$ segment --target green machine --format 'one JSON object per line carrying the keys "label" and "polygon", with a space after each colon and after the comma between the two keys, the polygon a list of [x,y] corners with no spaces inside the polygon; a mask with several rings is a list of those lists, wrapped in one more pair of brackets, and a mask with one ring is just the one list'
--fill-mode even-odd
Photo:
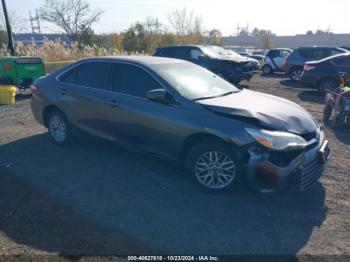
{"label": "green machine", "polygon": [[39,57],[32,57],[26,56],[22,57],[10,56],[8,57],[0,57],[0,85],[14,85],[21,89],[29,88],[32,83],[38,78],[45,75],[45,66],[42,59]]}

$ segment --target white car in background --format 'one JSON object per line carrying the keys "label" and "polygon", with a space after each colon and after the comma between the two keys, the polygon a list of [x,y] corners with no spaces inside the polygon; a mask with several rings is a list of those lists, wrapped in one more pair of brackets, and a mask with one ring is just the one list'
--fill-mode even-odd
{"label": "white car in background", "polygon": [[283,67],[286,59],[292,52],[292,50],[287,48],[277,48],[273,49],[270,49],[266,55],[264,61],[264,65],[262,66],[262,70],[263,74],[267,75],[276,72],[283,72]]}

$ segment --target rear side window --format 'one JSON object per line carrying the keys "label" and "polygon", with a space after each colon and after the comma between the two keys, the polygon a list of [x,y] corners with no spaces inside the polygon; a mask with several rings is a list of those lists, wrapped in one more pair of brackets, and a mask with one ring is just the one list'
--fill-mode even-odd
{"label": "rear side window", "polygon": [[280,55],[280,51],[278,50],[270,50],[267,56],[273,58],[278,57]]}
{"label": "rear side window", "polygon": [[157,56],[168,57],[174,57],[174,50],[171,48],[161,48],[163,49],[158,49],[155,55]]}
{"label": "rear side window", "polygon": [[313,49],[309,48],[311,49],[300,49],[299,52],[302,57],[306,59],[318,60],[322,59],[331,55],[331,50],[329,49],[319,49],[317,48]]}
{"label": "rear side window", "polygon": [[144,98],[146,94],[149,90],[162,88],[161,87],[158,82],[148,73],[142,69],[136,66],[125,64],[119,64],[116,68],[114,75],[113,87],[113,91],[124,94]]}
{"label": "rear side window", "polygon": [[59,80],[63,82],[74,84],[75,82],[76,76],[76,72],[77,72],[79,67],[76,67],[66,72],[60,76]]}
{"label": "rear side window", "polygon": [[308,59],[312,59],[314,56],[314,50],[312,49],[301,49],[300,48],[299,53],[303,58]]}
{"label": "rear side window", "polygon": [[285,58],[292,52],[285,50],[281,50],[280,52],[280,56],[283,58]]}
{"label": "rear side window", "polygon": [[186,47],[176,47],[178,48],[174,48],[174,58],[190,58],[190,49]]}
{"label": "rear side window", "polygon": [[78,71],[76,75],[75,83],[79,85],[95,88],[100,89],[108,89],[108,81],[110,72],[112,67],[112,63],[104,62],[86,62],[80,66]]}

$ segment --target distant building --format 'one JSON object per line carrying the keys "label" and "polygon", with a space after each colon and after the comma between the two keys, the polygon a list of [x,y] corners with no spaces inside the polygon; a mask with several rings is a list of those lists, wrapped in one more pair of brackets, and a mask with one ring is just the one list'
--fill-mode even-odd
{"label": "distant building", "polygon": [[[350,34],[322,34],[306,35],[302,35],[288,36],[272,36],[272,43],[273,47],[277,47],[296,48],[302,46],[350,46]],[[229,37],[223,37],[223,44],[231,46],[253,46],[261,49],[262,42],[260,37],[242,36],[231,36]]]}
{"label": "distant building", "polygon": [[41,34],[21,33],[17,33],[19,34],[15,34],[14,39],[16,41],[26,43],[35,43],[39,45],[43,43],[45,38],[46,38],[51,41],[59,40],[67,42],[68,45],[71,42],[68,36],[64,34]]}

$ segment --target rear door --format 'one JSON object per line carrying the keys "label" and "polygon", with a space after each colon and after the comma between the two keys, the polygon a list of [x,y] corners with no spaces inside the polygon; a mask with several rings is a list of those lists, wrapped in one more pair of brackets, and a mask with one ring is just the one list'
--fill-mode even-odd
{"label": "rear door", "polygon": [[113,140],[128,144],[149,151],[165,156],[169,156],[173,154],[176,147],[177,126],[174,120],[179,113],[179,107],[175,104],[165,104],[148,100],[145,95],[149,90],[163,88],[163,87],[152,75],[143,68],[137,65],[122,63],[117,63],[113,75],[112,91],[108,95],[107,117],[108,121],[108,131]]}
{"label": "rear door", "polygon": [[81,129],[93,134],[105,137],[106,135],[106,98],[110,81],[111,71],[113,64],[109,62],[95,61],[97,62],[85,62],[63,74],[59,78],[60,82],[57,95],[57,101],[58,105],[64,112],[71,123]]}

